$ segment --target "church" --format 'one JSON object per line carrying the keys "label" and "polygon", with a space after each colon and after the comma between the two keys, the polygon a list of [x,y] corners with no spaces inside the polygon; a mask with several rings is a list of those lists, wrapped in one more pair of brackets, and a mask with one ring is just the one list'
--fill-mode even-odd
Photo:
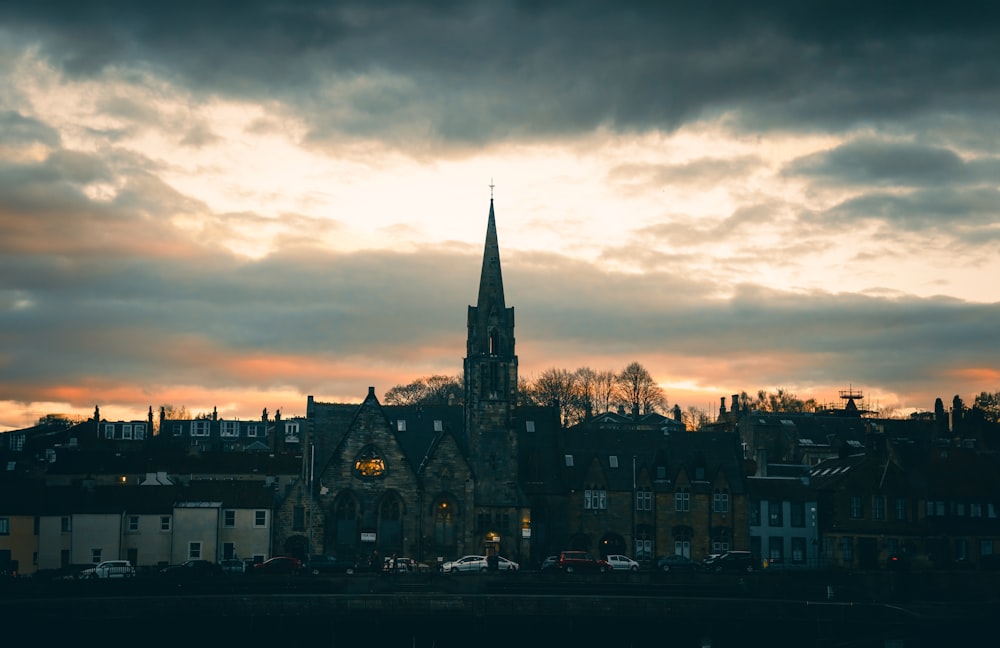
{"label": "church", "polygon": [[518,360],[515,349],[514,308],[506,306],[494,208],[491,198],[477,303],[468,307],[468,332],[464,372],[464,403],[460,405],[382,406],[372,386],[361,404],[323,403],[308,397],[301,479],[281,496],[275,516],[275,553],[282,551],[298,555],[330,554],[362,560],[372,556],[404,555],[431,564],[468,554],[501,554],[523,564],[532,560],[540,546],[547,545],[548,523],[561,497],[546,468],[553,465],[560,416],[556,407],[517,407]]}

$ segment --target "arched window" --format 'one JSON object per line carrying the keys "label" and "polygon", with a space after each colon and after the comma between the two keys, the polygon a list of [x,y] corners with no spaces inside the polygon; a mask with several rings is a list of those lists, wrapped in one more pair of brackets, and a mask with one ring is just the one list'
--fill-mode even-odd
{"label": "arched window", "polygon": [[369,445],[362,449],[355,460],[354,469],[356,476],[366,479],[373,479],[381,477],[385,474],[386,467],[385,460],[374,446]]}
{"label": "arched window", "polygon": [[443,548],[450,548],[456,546],[456,518],[458,514],[458,508],[450,497],[445,496],[438,499],[434,505],[433,515],[434,517],[434,542],[436,546]]}
{"label": "arched window", "polygon": [[335,533],[334,541],[337,546],[343,548],[351,548],[356,547],[360,540],[359,531],[360,507],[357,499],[352,493],[346,492],[339,496],[334,505]]}
{"label": "arched window", "polygon": [[387,493],[379,505],[379,521],[378,544],[383,548],[384,552],[402,551],[402,527],[404,506],[397,493]]}

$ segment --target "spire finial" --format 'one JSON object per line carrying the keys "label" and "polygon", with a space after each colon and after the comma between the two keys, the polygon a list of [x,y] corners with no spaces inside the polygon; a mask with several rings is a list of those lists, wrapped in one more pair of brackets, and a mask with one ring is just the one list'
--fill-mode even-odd
{"label": "spire finial", "polygon": [[491,200],[493,200],[494,196],[494,189],[495,185],[494,184],[492,176],[489,186],[491,190]]}

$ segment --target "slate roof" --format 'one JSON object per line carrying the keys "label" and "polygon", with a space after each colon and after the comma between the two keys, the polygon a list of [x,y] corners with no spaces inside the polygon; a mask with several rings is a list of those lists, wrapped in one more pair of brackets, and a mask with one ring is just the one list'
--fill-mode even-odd
{"label": "slate roof", "polygon": [[[633,486],[632,456],[636,457],[636,473],[645,468],[652,479],[656,480],[659,466],[664,468],[665,479],[654,482],[656,488],[671,490],[682,469],[693,483],[699,467],[703,469],[704,483],[709,483],[720,473],[724,474],[734,494],[744,492],[744,467],[739,437],[731,432],[699,432],[665,433],[659,430],[637,429],[590,428],[586,422],[566,430],[560,443],[561,454],[573,454],[573,466],[567,466],[564,455],[558,459],[558,470],[562,486],[566,489],[582,488],[591,462],[596,458],[605,473],[609,490],[631,490]],[[612,457],[617,457],[618,468],[611,467]]]}

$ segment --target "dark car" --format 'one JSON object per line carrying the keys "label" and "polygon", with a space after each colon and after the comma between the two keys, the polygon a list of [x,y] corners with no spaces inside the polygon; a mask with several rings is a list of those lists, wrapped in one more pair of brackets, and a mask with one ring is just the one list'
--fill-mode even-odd
{"label": "dark car", "polygon": [[545,558],[542,562],[540,566],[540,571],[554,571],[559,557],[558,555],[550,555]]}
{"label": "dark car", "polygon": [[611,565],[605,560],[596,558],[588,552],[571,550],[572,551],[561,551],[555,565],[556,569],[565,573],[582,572],[599,572],[603,573],[612,571]]}
{"label": "dark car", "polygon": [[682,555],[673,554],[664,556],[658,559],[655,564],[655,569],[661,572],[694,572],[697,568],[696,564],[688,558]]}
{"label": "dark car", "polygon": [[299,574],[303,572],[303,564],[298,558],[291,556],[277,556],[253,565],[252,573],[256,575],[271,574],[294,575]]}
{"label": "dark car", "polygon": [[706,559],[702,564],[703,569],[710,572],[753,572],[756,568],[755,559],[749,551],[726,551],[713,558]]}
{"label": "dark car", "polygon": [[194,559],[175,565],[171,565],[161,568],[158,575],[163,578],[182,579],[186,580],[215,577],[223,575],[222,566],[207,560]]}
{"label": "dark car", "polygon": [[358,568],[356,561],[329,555],[311,555],[304,567],[307,572],[312,575],[329,574],[354,574]]}

